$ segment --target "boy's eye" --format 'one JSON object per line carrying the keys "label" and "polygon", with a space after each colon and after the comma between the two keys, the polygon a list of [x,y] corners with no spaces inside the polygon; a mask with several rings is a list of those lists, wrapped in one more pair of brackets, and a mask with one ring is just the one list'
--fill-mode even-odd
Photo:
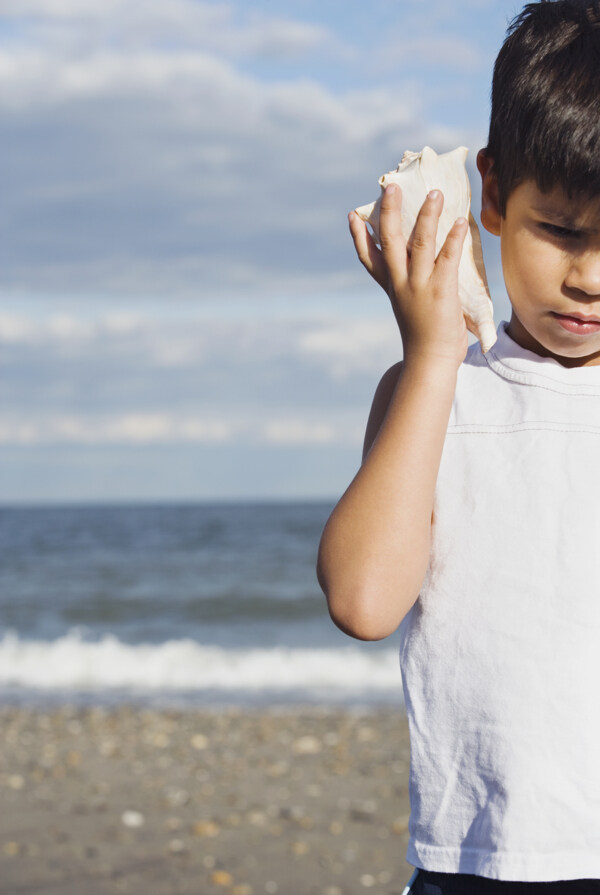
{"label": "boy's eye", "polygon": [[561,239],[578,239],[581,235],[581,231],[576,230],[546,222],[541,222],[540,225],[543,230],[551,235]]}

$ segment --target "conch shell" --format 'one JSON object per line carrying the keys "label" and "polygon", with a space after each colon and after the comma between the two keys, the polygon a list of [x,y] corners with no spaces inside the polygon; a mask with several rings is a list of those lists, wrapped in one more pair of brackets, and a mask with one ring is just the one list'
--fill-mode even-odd
{"label": "conch shell", "polygon": [[[465,239],[459,267],[458,292],[467,327],[480,340],[482,352],[487,352],[496,341],[496,329],[484,265],[479,230],[470,210],[471,191],[465,164],[468,151],[464,146],[439,156],[431,147],[426,147],[420,152],[406,151],[396,171],[388,172],[380,177],[379,182],[382,192],[389,183],[397,183],[402,189],[402,232],[407,241],[413,230],[417,215],[429,191],[433,189],[441,189],[444,197],[444,204],[437,231],[436,254],[440,250],[450,229],[458,217],[468,218],[470,227]],[[357,208],[356,213],[371,226],[378,242],[381,195],[376,202]]]}

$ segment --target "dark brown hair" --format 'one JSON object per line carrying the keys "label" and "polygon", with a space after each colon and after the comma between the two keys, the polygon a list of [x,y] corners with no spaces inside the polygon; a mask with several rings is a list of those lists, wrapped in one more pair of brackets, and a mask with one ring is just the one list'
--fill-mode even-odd
{"label": "dark brown hair", "polygon": [[494,161],[494,169],[498,180],[500,211],[505,216],[507,198],[513,189],[526,179],[534,179],[541,191],[546,192],[557,186],[562,187],[569,197],[580,194],[590,197],[600,196],[600,0],[540,0],[528,4],[511,23],[495,64],[492,87],[492,103],[487,153]]}

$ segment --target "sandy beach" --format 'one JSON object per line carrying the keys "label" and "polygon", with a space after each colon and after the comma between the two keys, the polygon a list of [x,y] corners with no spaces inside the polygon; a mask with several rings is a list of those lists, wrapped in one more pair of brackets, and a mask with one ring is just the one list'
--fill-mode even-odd
{"label": "sandy beach", "polygon": [[0,893],[18,893],[172,895],[179,893],[224,893],[231,895],[353,895],[360,893],[399,895],[412,870],[405,862],[408,813],[407,785],[409,750],[406,720],[397,710],[378,710],[361,713],[312,707],[308,709],[167,711],[123,706],[115,709],[69,707],[46,710],[10,707],[0,709],[3,744],[0,759]]}

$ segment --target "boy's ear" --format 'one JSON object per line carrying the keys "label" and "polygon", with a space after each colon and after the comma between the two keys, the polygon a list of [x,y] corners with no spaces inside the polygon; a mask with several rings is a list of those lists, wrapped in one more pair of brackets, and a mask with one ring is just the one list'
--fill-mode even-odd
{"label": "boy's ear", "polygon": [[482,179],[482,196],[481,221],[486,230],[496,236],[500,236],[502,217],[499,210],[498,185],[493,165],[493,158],[487,155],[485,149],[481,149],[477,156],[477,166]]}

